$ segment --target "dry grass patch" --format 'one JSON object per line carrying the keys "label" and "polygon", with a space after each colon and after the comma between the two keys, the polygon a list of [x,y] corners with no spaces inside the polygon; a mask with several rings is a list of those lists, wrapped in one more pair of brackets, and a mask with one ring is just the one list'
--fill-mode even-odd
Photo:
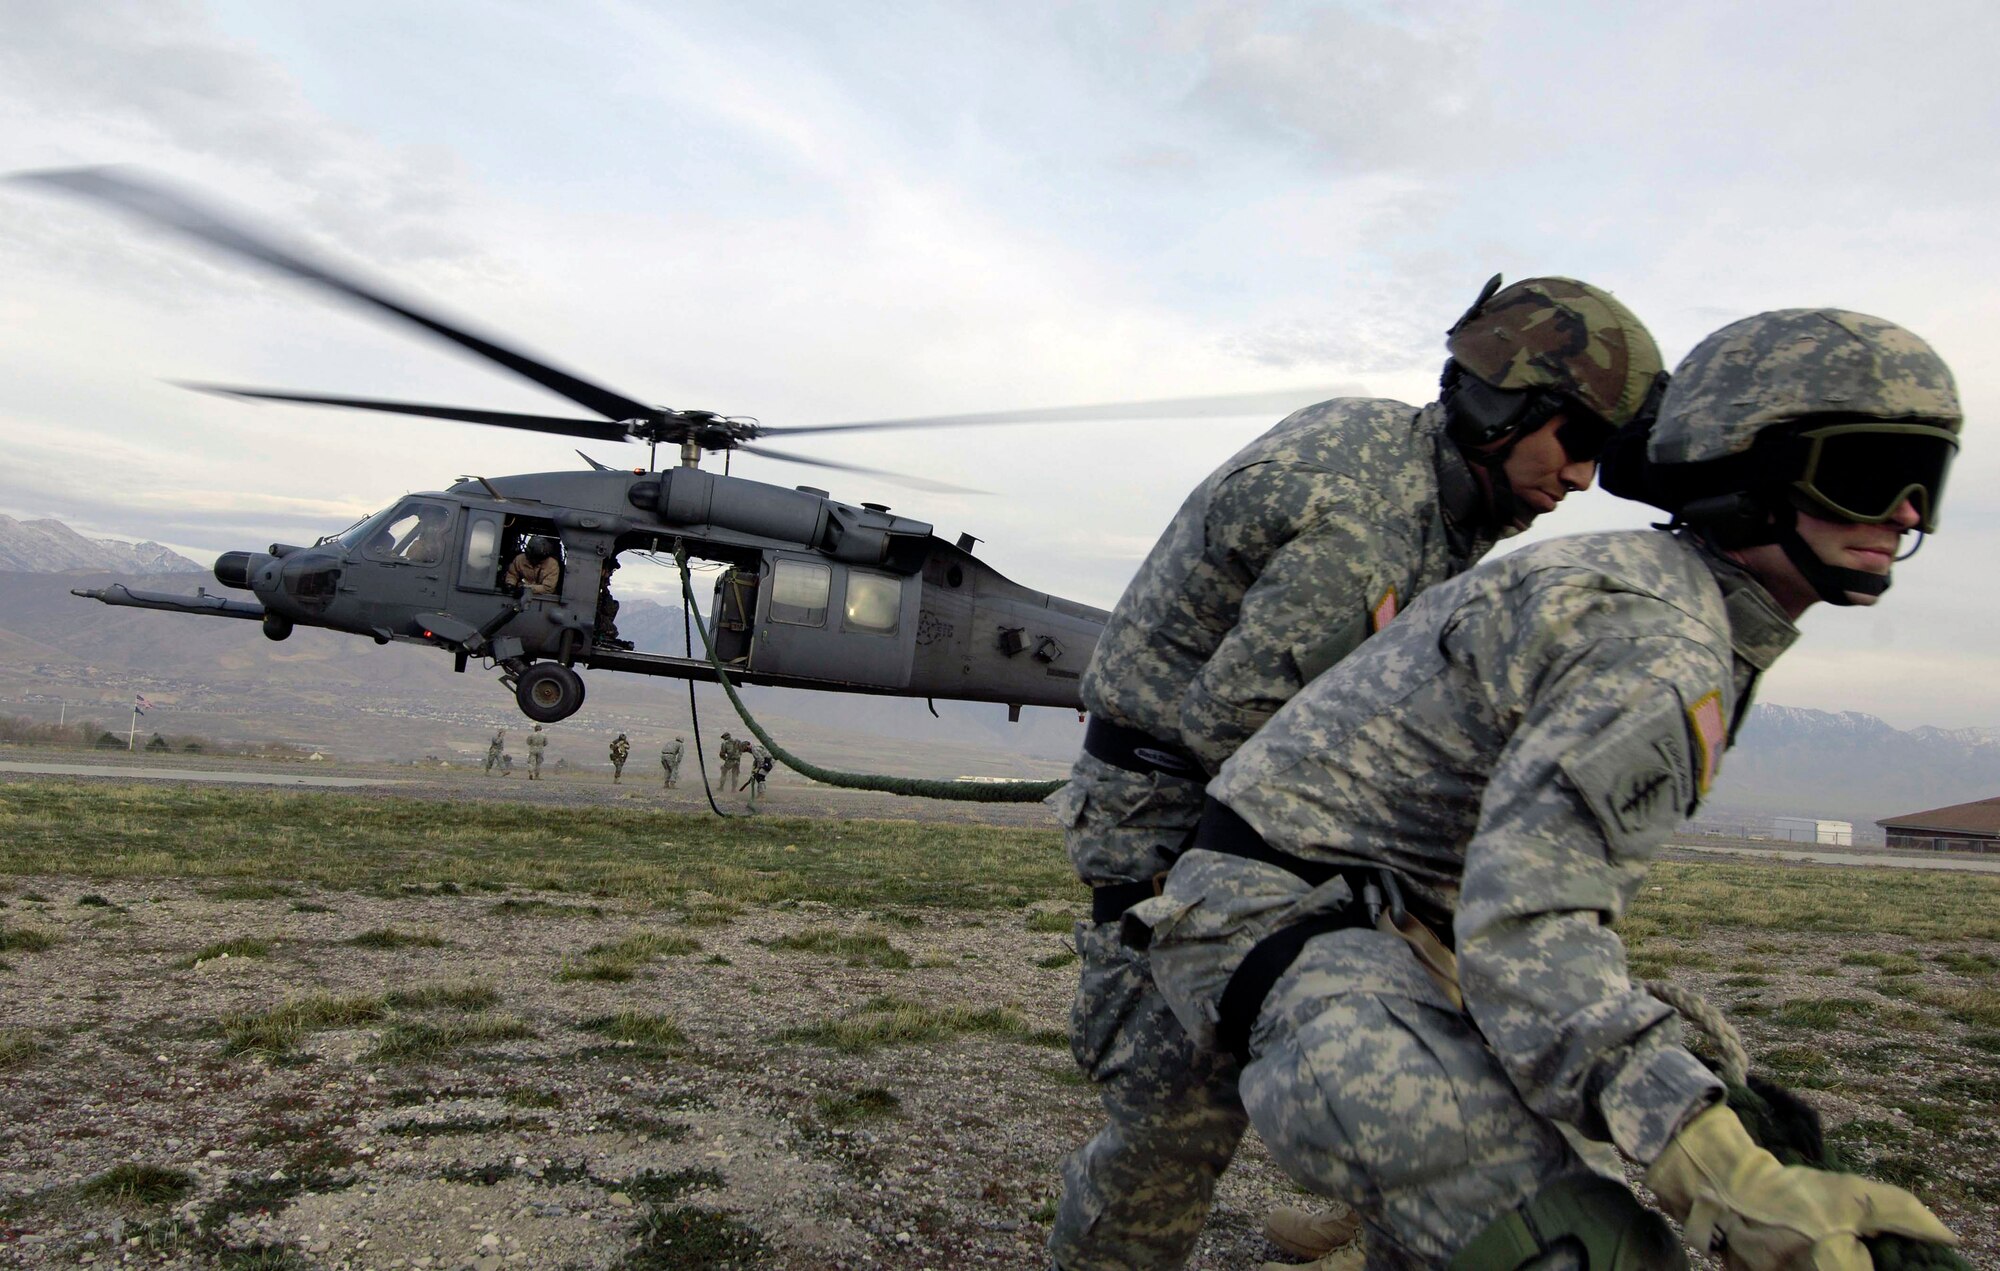
{"label": "dry grass patch", "polygon": [[2000,989],[1982,987],[1968,988],[1932,988],[1924,987],[1913,994],[1916,1000],[1940,1010],[1957,1022],[1972,1027],[1985,1029],[2000,1028]]}
{"label": "dry grass patch", "polygon": [[364,1058],[371,1060],[395,1062],[426,1058],[464,1047],[535,1037],[535,1031],[527,1022],[515,1016],[504,1014],[443,1021],[396,1021],[385,1029],[375,1045]]}
{"label": "dry grass patch", "polygon": [[848,1092],[818,1095],[815,1100],[815,1109],[821,1121],[831,1126],[844,1126],[893,1116],[900,1109],[900,1101],[894,1093],[883,1087],[867,1086]]}
{"label": "dry grass patch", "polygon": [[7,1027],[0,1029],[0,1071],[25,1065],[45,1051],[45,1043],[33,1030],[25,1028]]}
{"label": "dry grass patch", "polygon": [[779,937],[769,942],[768,947],[775,950],[825,955],[843,958],[849,966],[898,970],[911,968],[913,962],[907,953],[895,947],[886,935],[876,932],[845,933],[828,928],[815,928]]}
{"label": "dry grass patch", "polygon": [[266,1012],[235,1014],[223,1017],[224,1055],[258,1054],[283,1055],[291,1051],[303,1037],[312,1032],[351,1027],[380,1020],[386,1015],[383,998],[373,995],[333,995],[317,994],[291,999]]}
{"label": "dry grass patch", "polygon": [[1016,1011],[1003,1007],[976,1007],[962,1004],[928,1005],[884,994],[871,999],[856,1011],[840,1019],[784,1030],[777,1040],[824,1046],[850,1053],[861,1053],[887,1046],[946,1041],[962,1035],[975,1034],[1041,1045],[1069,1045],[1066,1033],[1033,1028]]}
{"label": "dry grass patch", "polygon": [[102,1203],[143,1206],[165,1206],[181,1201],[193,1188],[196,1182],[192,1176],[181,1170],[134,1162],[119,1165],[87,1180],[80,1189],[80,1195],[86,1200]]}
{"label": "dry grass patch", "polygon": [[39,928],[0,926],[0,952],[32,953],[44,951],[54,946],[59,941],[55,934]]}
{"label": "dry grass patch", "polygon": [[683,1048],[687,1043],[687,1037],[678,1024],[668,1016],[641,1012],[628,1009],[615,1014],[591,1018],[577,1025],[581,1030],[595,1034],[617,1043],[663,1051]]}
{"label": "dry grass patch", "polygon": [[269,956],[272,942],[268,938],[243,935],[208,945],[174,964],[179,969],[191,969],[203,963],[219,959],[232,958],[242,958],[255,959]]}
{"label": "dry grass patch", "polygon": [[639,969],[657,957],[683,955],[700,952],[702,947],[699,941],[682,934],[640,930],[614,942],[596,944],[586,949],[580,961],[565,957],[557,975],[557,980],[578,981],[626,982],[633,978]]}
{"label": "dry grass patch", "polygon": [[393,950],[412,947],[429,948],[443,948],[448,942],[431,932],[405,932],[392,927],[381,927],[368,930],[347,939],[344,943],[354,947],[384,950]]}

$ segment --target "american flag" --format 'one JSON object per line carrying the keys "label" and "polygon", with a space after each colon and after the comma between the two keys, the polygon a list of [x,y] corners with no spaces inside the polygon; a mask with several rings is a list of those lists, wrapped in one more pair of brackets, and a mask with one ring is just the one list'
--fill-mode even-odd
{"label": "american flag", "polygon": [[134,709],[137,714],[143,715],[150,709],[152,704],[145,698],[143,694],[135,694],[135,700]]}

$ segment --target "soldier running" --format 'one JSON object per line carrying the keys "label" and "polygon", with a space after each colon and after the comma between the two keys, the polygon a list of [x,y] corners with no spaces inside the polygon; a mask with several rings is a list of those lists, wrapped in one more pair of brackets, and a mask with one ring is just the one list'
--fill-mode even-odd
{"label": "soldier running", "polygon": [[529,780],[539,780],[548,742],[548,735],[542,731],[542,724],[536,723],[526,741],[529,753]]}
{"label": "soldier running", "polygon": [[620,732],[609,745],[609,757],[614,769],[614,784],[619,783],[630,752],[630,743],[625,733]]}
{"label": "soldier running", "polygon": [[678,736],[661,748],[660,760],[663,770],[663,789],[670,789],[676,786],[685,748],[683,739]]}
{"label": "soldier running", "polygon": [[491,776],[496,767],[500,765],[505,747],[505,728],[499,728],[489,742],[484,763],[484,775]]}

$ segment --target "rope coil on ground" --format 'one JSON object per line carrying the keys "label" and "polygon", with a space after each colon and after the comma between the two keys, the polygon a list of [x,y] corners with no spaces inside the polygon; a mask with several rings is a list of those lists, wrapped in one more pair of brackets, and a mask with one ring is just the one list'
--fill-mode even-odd
{"label": "rope coil on ground", "polygon": [[883,792],[899,795],[976,802],[1039,802],[1066,784],[1067,780],[983,782],[917,778],[846,772],[824,768],[798,757],[778,744],[749,713],[714,650],[708,631],[696,610],[685,544],[676,541],[674,557],[680,571],[684,600],[695,629],[701,634],[704,649],[724,691],[742,721],[777,760],[810,779],[838,787]]}

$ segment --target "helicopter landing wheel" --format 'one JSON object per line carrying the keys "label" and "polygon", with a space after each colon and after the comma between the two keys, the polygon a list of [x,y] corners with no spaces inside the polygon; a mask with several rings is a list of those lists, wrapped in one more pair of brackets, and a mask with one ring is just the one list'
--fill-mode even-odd
{"label": "helicopter landing wheel", "polygon": [[555,723],[574,714],[584,702],[585,688],[582,679],[574,670],[555,662],[538,662],[522,672],[516,684],[516,697],[521,710],[531,719],[541,723]]}

